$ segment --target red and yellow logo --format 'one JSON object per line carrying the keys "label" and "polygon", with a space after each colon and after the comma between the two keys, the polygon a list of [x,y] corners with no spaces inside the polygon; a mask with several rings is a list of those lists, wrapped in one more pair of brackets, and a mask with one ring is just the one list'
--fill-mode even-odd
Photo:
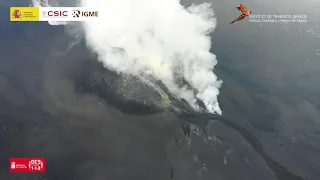
{"label": "red and yellow logo", "polygon": [[39,21],[39,8],[37,7],[10,7],[10,21]]}

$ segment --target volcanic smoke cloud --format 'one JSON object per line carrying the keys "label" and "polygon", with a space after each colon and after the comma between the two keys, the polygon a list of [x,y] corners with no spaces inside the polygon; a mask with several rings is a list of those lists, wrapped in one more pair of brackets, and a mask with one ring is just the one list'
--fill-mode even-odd
{"label": "volcanic smoke cloud", "polygon": [[[82,22],[88,47],[99,55],[99,61],[103,62],[104,66],[109,69],[121,73],[125,73],[137,76],[148,74],[158,80],[162,81],[173,95],[186,100],[193,108],[198,109],[197,99],[203,101],[207,109],[212,113],[222,113],[218,103],[217,98],[222,81],[217,79],[216,75],[213,72],[213,68],[217,63],[216,56],[209,52],[211,45],[210,34],[214,29],[216,25],[216,21],[213,11],[208,3],[204,3],[200,5],[193,5],[187,8],[183,7],[178,0],[81,0],[80,6],[98,8],[104,12],[99,14],[101,20],[97,21]],[[188,86],[181,86],[181,83],[176,83],[183,78],[188,84]]]}

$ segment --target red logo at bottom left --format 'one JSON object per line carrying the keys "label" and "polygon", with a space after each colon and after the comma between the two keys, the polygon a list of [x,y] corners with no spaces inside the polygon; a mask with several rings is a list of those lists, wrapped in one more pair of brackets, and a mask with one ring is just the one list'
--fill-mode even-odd
{"label": "red logo at bottom left", "polygon": [[45,172],[46,168],[46,163],[45,158],[10,158],[10,172]]}

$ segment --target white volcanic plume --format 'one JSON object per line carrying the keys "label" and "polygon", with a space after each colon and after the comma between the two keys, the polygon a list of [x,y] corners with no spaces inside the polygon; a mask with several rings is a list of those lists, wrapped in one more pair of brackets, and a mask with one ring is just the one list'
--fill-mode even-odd
{"label": "white volcanic plume", "polygon": [[[214,29],[216,25],[216,20],[212,9],[208,3],[204,3],[199,5],[193,5],[187,8],[183,7],[178,0],[80,0],[80,6],[98,8],[104,12],[100,14],[101,20],[97,21],[81,22],[83,26],[85,37],[88,47],[99,55],[99,61],[103,62],[106,68],[121,73],[126,73],[137,76],[147,74],[163,82],[173,95],[186,100],[194,109],[198,109],[197,100],[202,100],[209,112],[221,114],[217,99],[222,81],[217,79],[216,75],[213,73],[213,69],[217,62],[215,55],[209,52],[211,45],[210,34]],[[182,86],[177,83],[177,79],[184,79],[188,86]]]}

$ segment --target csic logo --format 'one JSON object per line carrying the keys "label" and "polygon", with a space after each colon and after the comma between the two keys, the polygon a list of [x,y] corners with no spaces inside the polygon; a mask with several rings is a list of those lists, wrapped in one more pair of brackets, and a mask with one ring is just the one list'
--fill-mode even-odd
{"label": "csic logo", "polygon": [[55,10],[57,11],[44,11],[43,14],[45,17],[68,17],[68,11],[61,11]]}
{"label": "csic logo", "polygon": [[73,16],[73,18],[79,18],[80,16],[83,17],[98,17],[98,11],[86,11],[74,10],[72,14]]}
{"label": "csic logo", "polygon": [[21,14],[20,10],[14,10],[12,14],[13,19],[20,19],[22,16],[22,12]]}

